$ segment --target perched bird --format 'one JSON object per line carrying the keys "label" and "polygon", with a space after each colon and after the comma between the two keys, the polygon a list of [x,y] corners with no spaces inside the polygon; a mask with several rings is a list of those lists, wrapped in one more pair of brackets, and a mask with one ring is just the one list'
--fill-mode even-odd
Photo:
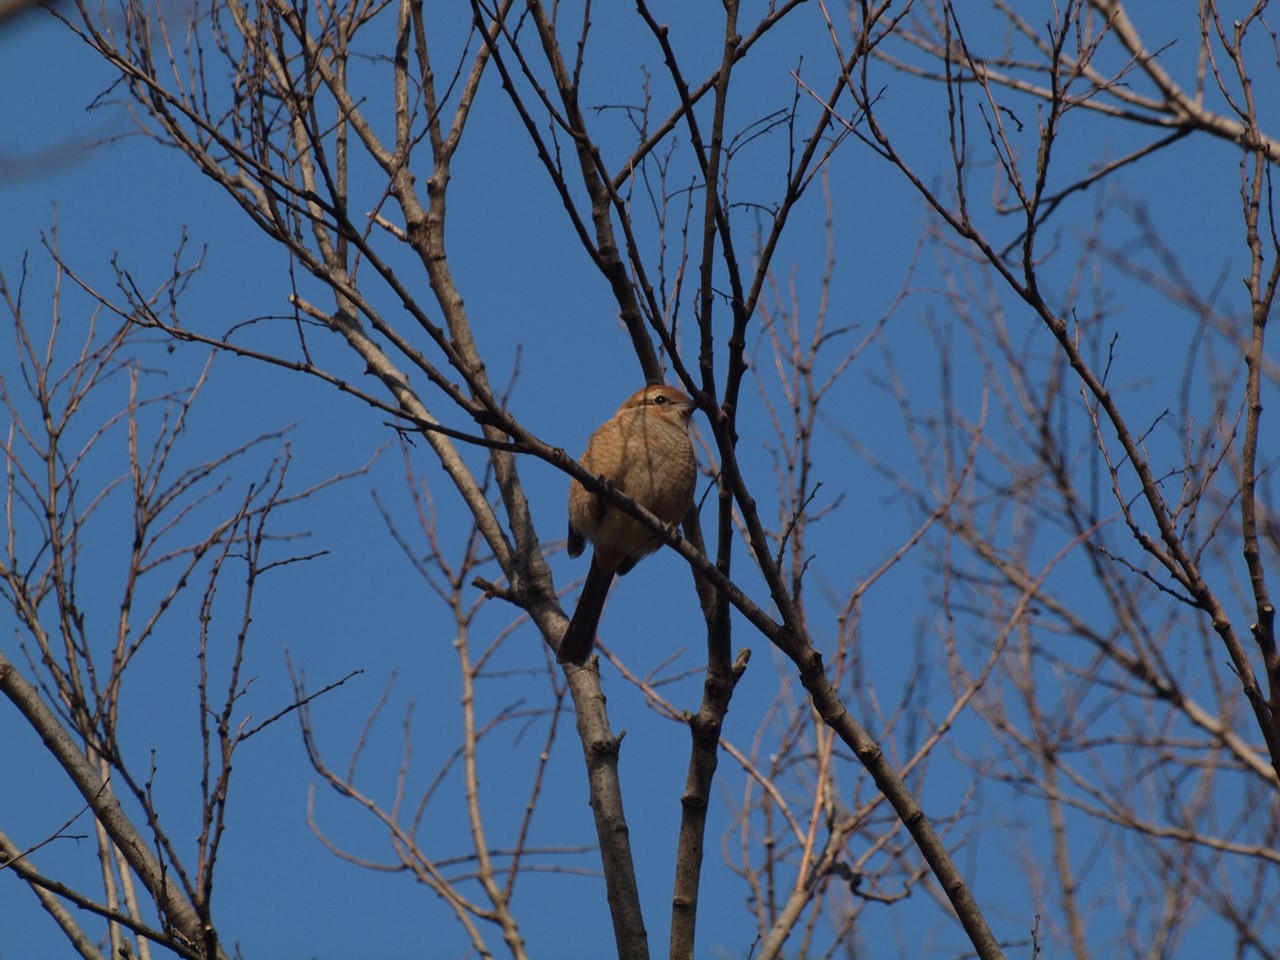
{"label": "perched bird", "polygon": [[[637,391],[592,435],[580,462],[584,468],[599,477],[667,523],[679,523],[691,506],[696,483],[696,460],[687,425],[695,407],[690,397],[671,386],[655,385]],[[627,574],[638,561],[658,549],[662,541],[659,534],[574,480],[569,491],[568,553],[574,558],[581,554],[588,539],[594,547],[590,568],[576,610],[559,646],[557,658],[560,663],[583,663],[591,652],[599,620],[613,576]]]}

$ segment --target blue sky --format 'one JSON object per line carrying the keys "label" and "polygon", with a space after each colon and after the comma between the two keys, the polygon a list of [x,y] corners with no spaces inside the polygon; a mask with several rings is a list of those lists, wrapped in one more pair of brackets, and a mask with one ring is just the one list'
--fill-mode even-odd
{"label": "blue sky", "polygon": [[[280,514],[280,531],[310,535],[280,552],[326,550],[323,558],[273,571],[254,610],[249,670],[256,678],[244,709],[262,719],[290,700],[284,649],[315,688],[358,668],[364,673],[315,705],[320,744],[341,767],[389,681],[393,692],[361,762],[371,788],[388,798],[401,754],[401,718],[414,703],[413,786],[424,787],[458,742],[451,620],[393,544],[372,496],[375,491],[403,525],[413,522],[403,458],[383,415],[305,379],[221,355],[179,447],[186,464],[264,433],[289,428],[289,488],[300,489],[378,458],[370,470]],[[27,321],[38,330],[54,274],[40,239],[56,236],[59,254],[99,290],[113,286],[112,257],[147,290],[163,283],[183,235],[205,261],[184,299],[185,323],[215,333],[250,318],[286,316],[290,265],[221,191],[175,151],[136,134],[119,108],[85,109],[111,82],[110,72],[64,27],[38,12],[0,30],[0,82],[11,92],[0,108],[0,265],[12,287],[27,255]],[[506,381],[520,355],[513,407],[540,436],[575,453],[639,380],[606,287],[589,268],[491,77],[458,162],[451,203],[451,262],[496,382]],[[251,957],[465,956],[465,942],[442,904],[407,876],[370,872],[333,857],[305,823],[311,774],[294,724],[286,720],[241,748],[216,910],[223,931]],[[902,179],[868,151],[846,143],[829,170],[837,267],[829,325],[868,330],[899,296],[928,212]],[[1227,273],[1226,300],[1242,307],[1238,172],[1230,146],[1192,139],[1119,176],[1116,186],[1142,203],[1200,285]],[[684,728],[648,711],[640,695],[605,668],[613,727],[624,731],[623,778],[654,954],[664,953],[672,862],[688,738]],[[194,620],[177,610],[135,669],[126,725],[139,769],[153,748],[173,835],[194,836]],[[847,499],[813,534],[815,586],[843,595],[882,563],[913,530],[913,513],[872,465],[827,434],[822,442],[824,497]],[[1120,342],[1116,374],[1143,424],[1175,403],[1192,319],[1122,278],[1107,278]],[[612,597],[602,628],[639,671],[656,667],[672,650],[636,649],[632,635],[696,639],[697,610],[679,559],[667,552],[645,562]],[[861,634],[867,671],[891,704],[936,616],[922,605],[925,560],[898,568],[863,603]],[[532,955],[591,958],[610,937],[600,884],[593,879],[530,875],[517,890]],[[20,841],[52,832],[79,809],[33,736],[0,709],[0,765],[32,775],[0,783],[0,827]],[[911,395],[935,398],[939,374],[924,334],[947,320],[936,249],[927,248],[882,340]],[[833,399],[833,414],[881,461],[913,471],[911,445],[884,382],[887,354],[875,349],[853,366]],[[720,839],[730,822],[725,802],[712,809],[698,956],[746,957],[752,930],[741,887],[721,862]],[[592,843],[581,760],[568,707],[547,775],[547,803],[536,822],[543,845]],[[820,76],[820,24],[812,17],[753,54],[736,102],[743,119],[786,104],[801,49]],[[937,124],[946,107],[939,90],[887,72],[886,115],[923,170],[940,177],[949,158]],[[962,856],[1002,937],[1026,932],[1025,879],[1007,864],[1019,841],[994,832]],[[482,772],[498,844],[546,731],[542,719],[520,738],[514,726],[498,736]],[[21,884],[5,875],[0,880],[0,958],[63,958],[70,950]],[[642,63],[658,71],[659,53],[633,41],[631,21],[600,12],[597,42],[628,53],[591,66],[599,103],[633,99]],[[794,268],[800,305],[814,309],[825,256],[821,189],[815,184],[775,262],[781,278]],[[955,932],[939,925],[936,942],[918,932],[940,921],[920,894],[904,907],[871,909],[867,922],[904,956],[951,955],[961,949]],[[1065,128],[1060,183],[1142,142],[1148,133],[1078,113]],[[785,667],[740,624],[737,643],[752,645],[755,657],[731,708],[725,736],[748,746]],[[537,636],[526,625],[506,642],[500,661],[512,672],[485,685],[486,707],[548,700]],[[104,511],[94,567],[83,583],[86,606],[108,627],[120,569],[108,531],[126,529],[127,517]],[[376,826],[320,788],[317,819],[341,845],[383,859],[387,841]],[[522,465],[543,538],[552,546],[564,529],[565,478],[540,462]],[[208,357],[198,348],[144,347],[156,392],[193,382]],[[778,141],[766,139],[731,168],[764,199],[776,188]],[[468,848],[455,781],[426,829],[436,851]],[[941,758],[929,781],[930,813],[946,814],[971,786],[965,766]],[[57,877],[91,877],[90,839],[41,849],[39,865]],[[424,444],[410,451],[413,471],[431,485],[446,533],[464,522]],[[1068,204],[1058,242],[1067,250],[1078,244],[1100,195],[1091,190]],[[757,406],[747,420],[762,428],[743,442],[762,492],[770,490],[768,432]],[[74,350],[93,304],[64,283],[64,350]],[[715,25],[688,22],[675,41],[694,60],[716,56]],[[972,418],[981,403],[981,371],[961,365],[954,371],[957,409]],[[220,501],[227,504],[280,448],[278,441],[255,453]],[[1004,297],[1017,336],[1050,347],[1045,331]],[[474,628],[487,637],[510,623],[511,609],[489,603]],[[216,625],[225,639],[235,634],[237,590],[229,583]],[[689,678],[665,690],[681,708],[696,709],[700,686]],[[835,620],[813,590],[816,640],[830,644]],[[718,785],[728,799],[741,794],[741,774],[724,760]],[[553,561],[561,588],[585,570],[557,553]],[[114,476],[119,445],[103,450],[97,476]],[[1020,817],[1017,806],[979,811],[988,824]],[[979,731],[962,729],[966,753],[988,750]],[[1101,945],[1115,921],[1102,904],[1095,932]],[[626,121],[616,112],[597,121],[622,137]],[[1043,541],[1034,556],[1045,563],[1063,544]],[[327,355],[354,379],[361,372],[333,351]],[[976,195],[990,190],[989,172],[978,170]],[[1134,230],[1118,225],[1113,243],[1132,241]],[[1034,122],[1028,114],[1025,146],[1034,149]],[[563,934],[567,916],[576,924],[571,946]],[[263,343],[283,334],[264,323]]]}

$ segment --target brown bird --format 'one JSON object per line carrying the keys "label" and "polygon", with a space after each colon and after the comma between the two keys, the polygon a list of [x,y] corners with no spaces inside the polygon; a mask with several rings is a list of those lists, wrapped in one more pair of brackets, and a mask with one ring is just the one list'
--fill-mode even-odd
{"label": "brown bird", "polygon": [[[696,460],[687,427],[695,406],[689,397],[671,386],[655,385],[637,391],[592,435],[580,462],[585,469],[602,478],[663,521],[674,524],[682,520],[692,504],[696,481]],[[591,652],[599,620],[613,576],[627,574],[638,561],[657,550],[663,543],[659,534],[574,480],[569,493],[568,553],[574,558],[581,554],[588,539],[594,548],[589,572],[574,614],[560,643],[557,658],[560,663],[583,663]]]}

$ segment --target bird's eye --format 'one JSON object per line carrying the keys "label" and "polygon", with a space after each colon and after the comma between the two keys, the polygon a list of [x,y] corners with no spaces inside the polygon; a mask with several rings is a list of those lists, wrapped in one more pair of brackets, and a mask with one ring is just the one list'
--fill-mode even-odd
{"label": "bird's eye", "polygon": [[668,402],[668,397],[664,394],[659,394],[653,397],[653,403],[658,405],[664,404]]}

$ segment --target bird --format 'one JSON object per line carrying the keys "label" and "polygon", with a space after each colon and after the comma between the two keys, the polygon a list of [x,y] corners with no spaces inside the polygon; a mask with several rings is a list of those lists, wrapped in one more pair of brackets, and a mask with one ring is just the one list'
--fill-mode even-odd
{"label": "bird", "polygon": [[[580,465],[670,525],[682,521],[692,504],[697,475],[696,458],[688,430],[695,403],[679,389],[662,384],[646,386],[636,392],[590,437]],[[627,574],[639,561],[662,545],[661,535],[574,479],[569,492],[568,555],[578,557],[589,540],[593,546],[591,563],[575,612],[558,646],[557,659],[560,663],[582,664],[592,651],[599,620],[614,576]]]}

